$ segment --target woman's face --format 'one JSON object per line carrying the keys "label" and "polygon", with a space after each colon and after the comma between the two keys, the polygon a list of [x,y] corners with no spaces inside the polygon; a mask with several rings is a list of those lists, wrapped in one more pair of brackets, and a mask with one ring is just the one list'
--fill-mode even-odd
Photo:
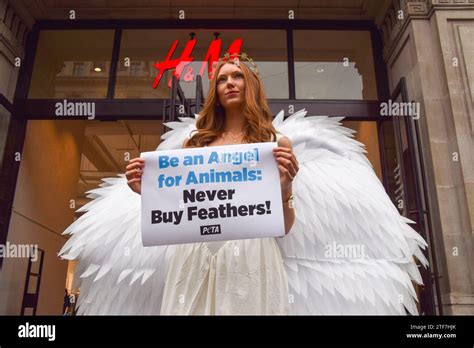
{"label": "woman's face", "polygon": [[242,107],[244,100],[245,83],[244,76],[240,68],[236,65],[232,63],[229,63],[222,66],[217,77],[217,91],[219,103],[224,107],[224,109],[236,107]]}

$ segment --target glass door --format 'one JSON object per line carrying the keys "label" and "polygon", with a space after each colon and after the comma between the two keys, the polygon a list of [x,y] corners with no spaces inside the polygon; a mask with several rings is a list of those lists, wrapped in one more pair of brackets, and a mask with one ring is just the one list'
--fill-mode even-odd
{"label": "glass door", "polygon": [[429,265],[426,269],[418,263],[424,286],[416,286],[419,302],[419,313],[423,315],[442,315],[442,309],[440,304],[438,278],[431,233],[431,226],[428,202],[426,198],[426,182],[424,174],[424,167],[422,149],[419,143],[419,107],[417,114],[410,112],[404,115],[400,110],[415,110],[416,103],[408,100],[405,79],[402,78],[395,89],[388,103],[389,109],[396,112],[390,113],[381,120],[379,125],[382,138],[382,151],[386,191],[401,214],[416,223],[411,225],[428,243],[428,248],[424,252],[425,256],[429,261]]}

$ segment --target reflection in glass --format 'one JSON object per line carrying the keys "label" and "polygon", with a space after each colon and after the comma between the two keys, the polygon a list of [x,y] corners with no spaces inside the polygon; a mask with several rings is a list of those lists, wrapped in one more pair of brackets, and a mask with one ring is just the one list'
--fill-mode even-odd
{"label": "reflection in glass", "polygon": [[[267,93],[267,98],[284,99],[289,97],[288,82],[286,32],[282,30],[208,30],[201,29],[194,31],[196,42],[190,54],[193,61],[184,63],[183,70],[180,77],[180,85],[185,94],[186,98],[195,98],[196,75],[202,72],[203,82],[203,91],[206,96],[209,84],[208,65],[204,61],[211,44],[215,39],[215,31],[219,32],[219,37],[222,41],[218,57],[222,57],[234,41],[241,38],[243,42],[240,52],[245,52],[256,62]],[[179,41],[169,60],[179,59],[191,37],[191,30],[158,30],[123,30],[122,35],[121,49],[118,67],[115,94],[115,98],[157,98],[166,99],[170,97],[170,81],[172,74],[172,70],[165,70],[159,84],[153,89],[154,80],[160,71],[154,65],[158,62],[164,62],[175,41]]]}
{"label": "reflection in glass", "polygon": [[59,31],[47,30],[40,33],[29,94],[29,98],[53,99],[62,98],[68,99],[81,98],[106,98],[107,93],[114,34],[114,30],[69,30]]}
{"label": "reflection in glass", "polygon": [[370,32],[366,31],[309,30],[297,30],[293,32],[294,47],[296,99],[338,99],[361,100],[377,100],[377,93]]}

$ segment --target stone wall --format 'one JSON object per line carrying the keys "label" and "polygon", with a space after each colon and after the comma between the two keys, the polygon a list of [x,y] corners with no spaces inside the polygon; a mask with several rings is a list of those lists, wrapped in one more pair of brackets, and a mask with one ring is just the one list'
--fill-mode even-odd
{"label": "stone wall", "polygon": [[474,17],[474,3],[470,1],[398,1],[393,1],[393,6],[380,26],[384,41],[384,50],[389,78],[390,90],[394,89],[401,77],[406,77],[409,100],[419,102],[422,110],[420,121],[421,143],[425,156],[430,206],[433,228],[435,255],[438,266],[441,299],[444,314],[474,314],[473,238],[474,216],[474,143],[473,135],[474,107]]}
{"label": "stone wall", "polygon": [[[73,221],[74,212],[69,206],[69,200],[76,198],[76,194],[84,133],[84,121],[29,121],[21,158],[7,241],[6,245],[13,246],[36,245],[45,251],[45,255],[37,311],[38,315],[61,314],[68,262],[59,260],[57,254],[67,238],[60,233]],[[18,77],[19,69],[25,54],[24,47],[27,35],[34,21],[28,13],[17,7],[18,3],[12,1],[0,0],[0,91],[12,104]],[[20,315],[28,264],[28,257],[6,257],[0,270],[0,315]],[[0,132],[7,134],[9,117],[2,117]],[[30,293],[34,288],[34,284],[30,284]]]}

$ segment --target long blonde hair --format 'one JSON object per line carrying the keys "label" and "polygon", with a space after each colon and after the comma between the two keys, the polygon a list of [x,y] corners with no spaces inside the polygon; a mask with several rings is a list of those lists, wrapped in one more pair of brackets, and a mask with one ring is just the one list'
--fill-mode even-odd
{"label": "long blonde hair", "polygon": [[[241,61],[239,66],[243,74],[245,86],[245,91],[243,113],[245,119],[244,136],[243,141],[249,143],[264,142],[271,141],[272,137],[276,137],[276,131],[272,124],[273,117],[267,102],[262,82],[258,76],[253,72]],[[235,64],[232,60],[228,61],[222,61],[218,64],[210,81],[208,94],[204,105],[196,124],[197,132],[190,135],[191,138],[187,140],[185,147],[202,147],[210,143],[223,133],[225,122],[225,109],[218,103],[217,84],[217,78],[220,70],[224,64]]]}

